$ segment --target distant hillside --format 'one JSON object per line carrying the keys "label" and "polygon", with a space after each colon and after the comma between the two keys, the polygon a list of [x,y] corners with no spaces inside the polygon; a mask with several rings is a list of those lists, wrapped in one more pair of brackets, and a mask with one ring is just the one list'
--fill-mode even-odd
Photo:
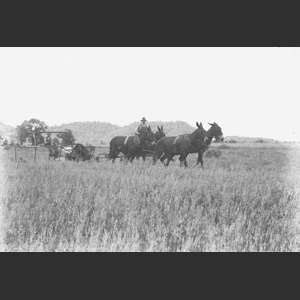
{"label": "distant hillside", "polygon": [[[139,124],[138,121],[122,127],[120,126],[105,122],[72,122],[74,123],[63,124],[59,126],[54,126],[48,127],[48,130],[57,131],[62,131],[69,128],[72,131],[77,143],[99,145],[103,144],[107,145],[114,136],[121,135],[127,136],[128,135],[133,135],[136,128]],[[194,127],[183,121],[168,122],[157,121],[148,123],[151,127],[153,132],[157,132],[157,126],[163,126],[166,136],[176,136],[180,134],[189,133],[196,129],[196,123]],[[226,136],[224,142],[242,143],[265,142],[270,143],[279,142],[275,140],[264,138],[254,138],[234,136]],[[14,140],[16,135],[16,131],[14,127],[6,125],[0,122],[0,138],[8,137],[12,140]],[[210,127],[203,124],[206,129]]]}
{"label": "distant hillside", "polygon": [[[136,128],[140,123],[136,122],[130,124],[122,127],[120,126],[105,122],[73,122],[75,123],[63,124],[59,126],[49,127],[48,130],[52,130],[57,131],[61,130],[70,129],[75,137],[77,143],[98,145],[105,144],[109,144],[109,142],[114,136],[121,135],[127,136],[128,135],[133,135]],[[196,129],[196,123],[194,127],[183,121],[168,122],[157,121],[153,122],[146,123],[151,126],[153,132],[158,131],[157,126],[163,126],[164,131],[167,136],[176,136],[180,134],[189,133]],[[225,136],[225,142],[233,141],[239,143],[251,143],[260,141],[261,142],[272,142],[270,143],[277,142],[273,139],[261,138],[254,138],[234,136]],[[208,130],[210,126],[203,126]]]}
{"label": "distant hillside", "polygon": [[48,127],[48,130],[58,131],[62,131],[66,129],[70,129],[75,137],[77,143],[99,145],[102,143],[106,143],[107,138],[111,132],[115,132],[121,128],[117,125],[114,125],[110,123],[102,122],[75,122],[67,124],[63,124],[59,126]]}
{"label": "distant hillside", "polygon": [[[68,129],[70,129],[76,139],[76,142],[84,144],[88,143],[94,145],[109,144],[109,142],[114,136],[121,135],[127,136],[128,135],[133,135],[136,128],[139,124],[139,122],[135,122],[130,124],[123,127],[109,123],[103,122],[73,122],[75,123],[64,124],[57,126],[53,126],[48,128],[48,130],[58,131]],[[185,133],[191,133],[197,127],[192,127],[187,123],[182,121],[170,122],[162,122],[158,121],[156,122],[150,122],[147,124],[151,126],[153,132],[158,131],[157,126],[163,126],[164,131],[167,136],[174,136]]]}

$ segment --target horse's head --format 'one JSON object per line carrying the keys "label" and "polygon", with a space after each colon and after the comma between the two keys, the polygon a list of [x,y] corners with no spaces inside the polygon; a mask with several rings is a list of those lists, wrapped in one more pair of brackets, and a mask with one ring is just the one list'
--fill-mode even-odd
{"label": "horse's head", "polygon": [[196,134],[196,138],[205,142],[206,144],[208,140],[208,138],[207,133],[205,129],[203,128],[202,123],[201,121],[200,124],[197,122],[196,123],[197,129],[195,130]]}
{"label": "horse's head", "polygon": [[221,127],[216,123],[215,122],[213,123],[207,123],[212,126],[208,131],[209,135],[213,137],[215,137],[217,143],[218,142],[220,141],[223,142],[224,138]]}
{"label": "horse's head", "polygon": [[154,135],[154,136],[156,140],[157,141],[162,138],[165,137],[165,133],[163,131],[163,126],[159,127],[158,125],[158,130]]}

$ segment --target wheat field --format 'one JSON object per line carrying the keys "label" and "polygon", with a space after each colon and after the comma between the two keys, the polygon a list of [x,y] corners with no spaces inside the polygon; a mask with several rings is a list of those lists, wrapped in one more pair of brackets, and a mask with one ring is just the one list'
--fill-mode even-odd
{"label": "wheat field", "polygon": [[300,182],[300,145],[296,144],[258,144],[213,145],[211,149],[218,150],[218,155],[204,155],[204,169],[194,167],[197,157],[196,153],[188,156],[188,169],[179,166],[179,161],[171,162],[167,169],[159,161],[153,166],[150,156],[145,162],[141,160],[128,163],[117,160],[114,164],[102,158],[99,163],[91,162],[48,161],[46,149],[38,149],[36,164],[33,160],[33,149],[18,150],[18,157],[22,156],[27,162],[22,164],[14,162],[14,150],[1,148],[1,228],[0,241],[1,249],[5,251],[178,251],[224,251],[228,252],[247,251],[259,252],[264,251],[300,251],[300,223],[299,218]]}

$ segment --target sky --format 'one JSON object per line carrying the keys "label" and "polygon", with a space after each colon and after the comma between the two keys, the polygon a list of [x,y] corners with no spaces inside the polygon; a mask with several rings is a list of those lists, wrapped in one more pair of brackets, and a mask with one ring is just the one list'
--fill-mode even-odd
{"label": "sky", "polygon": [[153,121],[184,121],[196,128],[196,122],[201,122],[207,131],[210,127],[207,123],[216,122],[222,129],[224,136],[259,137],[287,141],[300,141],[300,48],[234,48],[227,47],[213,48],[155,48],[132,48],[128,47],[110,48],[4,48],[0,49],[0,121],[7,125],[18,126],[25,120],[35,118],[45,122],[49,126],[78,122],[95,121],[108,122],[122,126],[138,121],[145,116],[150,126]]}

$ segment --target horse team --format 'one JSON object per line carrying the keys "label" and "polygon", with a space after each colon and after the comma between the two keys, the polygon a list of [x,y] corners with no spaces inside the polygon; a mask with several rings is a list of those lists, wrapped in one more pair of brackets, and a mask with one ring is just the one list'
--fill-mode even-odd
{"label": "horse team", "polygon": [[125,158],[132,162],[134,158],[142,156],[144,160],[147,153],[153,153],[153,165],[159,159],[163,164],[166,158],[167,160],[166,165],[167,167],[175,155],[180,155],[179,159],[181,164],[187,167],[187,161],[186,159],[189,153],[198,153],[197,166],[200,162],[203,168],[203,154],[208,148],[213,138],[217,141],[223,141],[223,135],[221,127],[216,123],[208,123],[212,127],[207,131],[204,129],[201,123],[196,122],[197,127],[191,134],[184,134],[177,136],[166,137],[162,127],[158,127],[158,132],[153,133],[150,126],[146,127],[141,133],[139,139],[139,143],[136,143],[134,136],[115,136],[110,142],[110,148],[108,158],[114,162],[120,152],[124,154]]}
{"label": "horse team", "polygon": [[[131,162],[136,158],[142,157],[144,161],[146,156],[150,155],[153,156],[153,165],[157,162],[158,158],[164,165],[168,166],[173,157],[179,155],[180,165],[187,167],[187,156],[191,153],[198,153],[198,157],[196,165],[200,163],[203,168],[203,154],[208,148],[213,138],[217,141],[223,141],[223,135],[221,127],[216,123],[207,123],[211,126],[207,132],[200,123],[196,122],[197,127],[191,134],[184,134],[177,136],[173,136],[167,137],[163,130],[163,126],[159,127],[157,132],[153,133],[153,132],[150,126],[145,126],[140,133],[139,140],[137,141],[135,136],[116,136],[110,141],[108,159],[113,161],[114,163],[120,152],[124,154],[124,158]],[[84,161],[92,158],[96,147],[85,147],[79,143],[73,149],[65,149],[63,146],[63,151],[67,160],[79,161],[80,160]],[[49,147],[49,158],[58,156],[58,151],[57,147],[53,148]]]}

